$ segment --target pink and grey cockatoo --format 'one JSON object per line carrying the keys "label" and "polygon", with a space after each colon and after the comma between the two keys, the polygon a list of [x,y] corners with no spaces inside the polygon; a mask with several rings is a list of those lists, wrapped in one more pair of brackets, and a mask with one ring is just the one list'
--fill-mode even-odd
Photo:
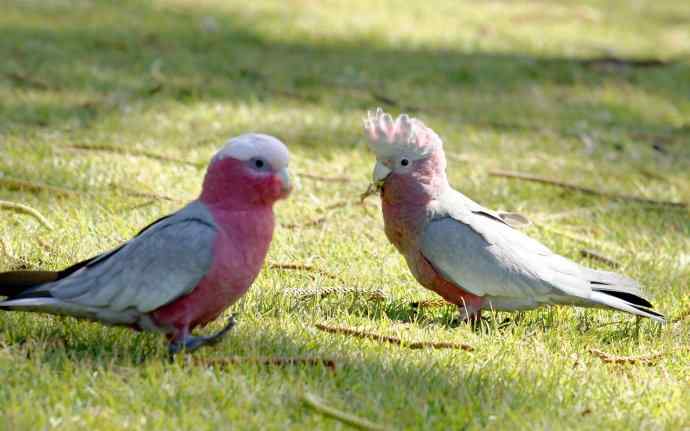
{"label": "pink and grey cockatoo", "polygon": [[190,335],[192,330],[215,319],[247,291],[259,273],[271,242],[274,229],[273,203],[288,196],[291,189],[288,168],[289,153],[284,144],[274,137],[261,134],[246,134],[232,139],[213,157],[207,170],[200,196],[179,211],[158,220],[142,230],[136,237],[115,249],[57,272],[39,271],[19,271],[0,274],[0,296],[8,297],[0,303],[0,310],[32,311],[66,315],[98,321],[110,325],[128,326],[140,330],[158,331],[167,335],[171,354],[184,350],[192,351],[204,345],[217,343],[234,325],[234,318],[218,333],[208,337]]}
{"label": "pink and grey cockatoo", "polygon": [[588,268],[555,253],[540,243],[511,226],[509,219],[478,204],[451,187],[446,176],[446,161],[441,140],[435,132],[416,119],[401,114],[396,120],[379,109],[365,120],[365,131],[376,158],[373,179],[380,189],[386,236],[404,257],[412,273],[419,283],[460,307],[465,319],[475,321],[483,309],[510,310],[532,309],[543,305],[556,304],[611,308],[664,322],[664,316],[652,310],[652,304],[644,298],[637,282],[623,275]]}

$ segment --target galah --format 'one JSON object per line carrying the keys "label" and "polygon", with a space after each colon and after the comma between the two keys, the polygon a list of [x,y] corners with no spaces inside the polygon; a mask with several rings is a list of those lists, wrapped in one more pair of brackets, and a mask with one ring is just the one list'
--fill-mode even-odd
{"label": "galah", "polygon": [[291,186],[288,170],[289,153],[284,144],[274,137],[261,134],[246,134],[230,139],[212,159],[206,173],[199,197],[180,210],[154,222],[121,246],[58,272],[40,271],[17,271],[0,274],[0,296],[8,297],[0,303],[0,310],[32,311],[72,316],[141,330],[162,332],[167,336],[171,354],[183,350],[192,351],[204,345],[217,343],[235,324],[233,317],[220,332],[210,336],[194,336],[190,333],[195,327],[209,323],[245,294],[259,273],[270,245],[274,229],[274,203],[290,194]]}
{"label": "galah", "polygon": [[621,274],[588,268],[555,253],[545,246],[511,226],[511,220],[478,204],[450,186],[446,174],[446,161],[442,141],[436,133],[418,120],[402,114],[396,120],[379,109],[365,120],[365,130],[370,147],[377,156],[372,178],[380,192],[386,236],[404,257],[411,272],[420,284],[460,307],[465,320],[476,321],[484,308],[505,311],[532,309],[543,305],[558,304],[610,308],[664,322],[664,316],[653,310],[652,304],[644,298],[637,282]]}

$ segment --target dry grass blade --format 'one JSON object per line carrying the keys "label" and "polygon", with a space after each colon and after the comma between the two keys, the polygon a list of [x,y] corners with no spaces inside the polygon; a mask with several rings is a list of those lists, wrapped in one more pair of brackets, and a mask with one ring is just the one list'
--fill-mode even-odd
{"label": "dry grass blade", "polygon": [[348,335],[359,338],[365,338],[397,345],[407,347],[411,349],[418,349],[427,348],[444,349],[448,348],[469,351],[475,350],[472,346],[466,344],[450,342],[418,341],[417,342],[405,343],[398,337],[390,336],[363,331],[346,327],[332,326],[319,323],[315,326],[321,330],[326,332],[340,334]]}
{"label": "dry grass blade", "polygon": [[270,263],[266,266],[271,269],[286,270],[290,270],[310,272],[314,272],[324,276],[331,279],[340,280],[340,277],[327,271],[318,268],[312,265],[307,264],[295,263]]}
{"label": "dry grass blade", "polygon": [[586,328],[584,328],[583,332],[584,332],[595,329],[600,329],[604,327],[617,325],[624,324],[628,323],[630,321],[626,320],[620,320],[616,321],[613,321],[604,323],[594,326]]}
{"label": "dry grass blade", "polygon": [[281,227],[288,229],[297,229],[304,228],[315,227],[319,226],[323,224],[327,221],[327,217],[322,217],[318,218],[302,223],[292,223],[282,224]]}
{"label": "dry grass blade", "polygon": [[451,304],[443,299],[427,299],[423,300],[415,301],[409,303],[410,307],[415,309],[424,308],[431,308],[447,306]]}
{"label": "dry grass blade", "polygon": [[116,146],[102,144],[98,145],[69,144],[62,147],[66,148],[87,151],[92,151],[105,152],[123,155],[128,155],[147,158],[160,161],[174,163],[196,167],[201,167],[205,166],[205,163],[194,162],[162,155],[142,150],[126,148],[123,148]]}
{"label": "dry grass blade", "polygon": [[553,234],[561,236],[568,239],[586,244],[590,244],[595,246],[598,248],[604,248],[618,254],[624,254],[625,251],[614,245],[607,242],[601,241],[596,241],[590,238],[568,232],[558,229],[553,228],[549,226],[535,223],[534,225],[540,229]]}
{"label": "dry grass blade", "polygon": [[185,202],[184,200],[172,197],[151,192],[143,192],[131,189],[127,187],[121,185],[115,184],[110,184],[110,188],[111,187],[129,196],[146,198],[151,199],[163,200],[177,203],[181,203]]}
{"label": "dry grass blade", "polygon": [[609,203],[608,205],[602,206],[597,205],[588,207],[584,207],[572,209],[569,210],[551,214],[537,215],[538,219],[542,222],[546,222],[555,221],[572,217],[581,216],[587,215],[597,211],[603,212],[614,209],[619,208],[619,204]]}
{"label": "dry grass blade", "polygon": [[467,351],[474,351],[474,347],[467,344],[462,343],[448,342],[426,341],[418,341],[405,345],[411,349],[421,349],[425,348],[442,349],[455,349]]}
{"label": "dry grass blade", "polygon": [[[615,203],[612,202],[605,205],[596,205],[594,206],[577,208],[561,212],[551,214],[535,215],[539,221],[543,223],[556,221],[569,218],[583,217],[596,212],[603,213],[607,213],[613,211],[625,209],[629,207],[623,202]],[[652,204],[637,204],[636,208],[658,208],[658,205]]]}
{"label": "dry grass blade", "polygon": [[490,171],[489,176],[506,178],[522,180],[555,186],[587,194],[605,197],[618,200],[623,200],[640,203],[681,208],[688,208],[687,204],[683,202],[665,201],[645,198],[602,191],[587,187],[574,184],[568,183],[553,179],[525,173],[505,171]]}
{"label": "dry grass blade", "polygon": [[[300,223],[288,223],[280,225],[284,228],[289,229],[296,229],[303,228],[316,227],[321,225],[325,223],[328,219],[330,215],[328,214],[321,217],[310,220],[306,222]],[[351,204],[363,206],[366,204],[363,202],[351,202],[346,200],[342,200],[316,209],[316,211],[323,212],[331,211],[337,209],[343,208]]]}
{"label": "dry grass blade", "polygon": [[587,350],[593,355],[599,358],[605,363],[626,364],[638,364],[653,365],[663,356],[661,353],[638,356],[620,356],[609,354],[597,349],[591,348]]}
{"label": "dry grass blade", "polygon": [[380,184],[374,183],[370,183],[367,188],[365,192],[363,192],[360,196],[360,203],[363,204],[368,197],[376,194],[380,192],[382,186]]}
{"label": "dry grass blade", "polygon": [[[347,206],[352,202],[345,200],[341,201],[339,201],[332,204],[330,204],[324,207],[319,209],[320,210],[327,211],[337,209],[339,209]],[[359,202],[355,202],[355,204],[359,204]]]}
{"label": "dry grass blade", "polygon": [[43,90],[47,90],[51,87],[46,82],[40,79],[33,77],[17,72],[9,72],[4,74],[6,77],[16,82],[25,84],[32,87]]}
{"label": "dry grass blade", "polygon": [[37,182],[4,176],[0,176],[0,187],[5,187],[9,189],[36,192],[44,191],[63,196],[76,196],[84,194],[78,191]]}
{"label": "dry grass blade", "polygon": [[400,103],[396,100],[391,97],[372,89],[370,92],[371,97],[376,101],[380,102],[386,105],[393,107],[400,107]]}
{"label": "dry grass blade", "polygon": [[607,57],[585,59],[577,60],[578,63],[588,67],[621,67],[642,68],[646,68],[667,66],[673,64],[672,62],[662,60],[654,58],[638,59],[632,59],[620,58],[613,56],[605,56]]}
{"label": "dry grass blade", "polygon": [[8,201],[0,200],[0,209],[3,208],[25,213],[30,215],[36,219],[48,229],[53,230],[52,224],[39,212],[33,208],[26,205]]}
{"label": "dry grass blade", "polygon": [[589,258],[590,259],[607,265],[613,268],[617,268],[620,267],[620,263],[597,252],[589,249],[580,249],[580,255],[585,258]]}
{"label": "dry grass blade", "polygon": [[354,329],[346,327],[331,326],[319,323],[317,323],[316,327],[321,330],[326,332],[353,336],[359,338],[364,338],[371,339],[376,341],[385,342],[398,345],[402,345],[402,341],[400,338],[396,337],[373,333]]}
{"label": "dry grass blade", "polygon": [[[35,192],[48,192],[56,195],[65,196],[89,196],[94,194],[92,192],[75,190],[46,184],[38,182],[20,179],[4,176],[0,176],[0,187],[5,187],[9,189],[21,190]],[[123,186],[114,184],[110,184],[111,187],[118,189],[126,195],[137,197],[143,197],[151,199],[165,200],[179,203],[184,201],[179,199],[153,193],[141,192],[129,189]]]}
{"label": "dry grass blade", "polygon": [[306,405],[318,412],[347,424],[358,429],[365,430],[382,431],[387,429],[381,425],[376,424],[347,412],[340,410],[328,405],[318,397],[309,393],[303,393],[302,398]]}
{"label": "dry grass blade", "polygon": [[121,212],[128,212],[137,210],[151,206],[155,204],[160,200],[158,199],[150,199],[139,204],[127,207],[122,209]]}
{"label": "dry grass blade", "polygon": [[297,365],[318,366],[323,366],[332,371],[336,371],[336,364],[335,360],[329,358],[307,357],[249,357],[233,356],[218,358],[205,358],[197,356],[192,356],[191,360],[194,365],[221,367],[220,368],[241,364],[252,364],[270,366],[293,366]]}
{"label": "dry grass blade", "polygon": [[299,177],[316,181],[326,182],[339,183],[347,183],[352,181],[352,179],[342,176],[335,176],[335,177],[315,175],[316,174],[309,174],[301,172],[295,174]]}
{"label": "dry grass blade", "polygon": [[322,298],[333,294],[348,295],[366,296],[371,300],[379,301],[387,299],[387,297],[383,291],[379,289],[375,290],[341,287],[334,287],[332,288],[317,288],[291,289],[286,291],[287,294],[300,300],[316,297]]}

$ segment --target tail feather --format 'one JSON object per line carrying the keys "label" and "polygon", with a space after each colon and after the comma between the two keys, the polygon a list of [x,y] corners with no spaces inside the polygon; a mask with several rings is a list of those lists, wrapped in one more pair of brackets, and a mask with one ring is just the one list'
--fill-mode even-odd
{"label": "tail feather", "polygon": [[[608,307],[645,317],[664,323],[665,319],[662,314],[654,311],[652,303],[644,297],[638,282],[633,279],[621,274],[588,268],[563,258],[557,261],[558,265],[551,268],[558,277],[552,277],[552,283],[567,294],[563,303],[576,303],[580,305],[594,307]],[[573,297],[580,298],[577,302],[572,301]]]}
{"label": "tail feather", "polygon": [[653,305],[646,299],[633,293],[627,291],[614,289],[609,289],[608,286],[605,288],[594,288],[591,290],[598,292],[604,293],[622,300],[634,306],[638,307],[649,308],[653,308]]}
{"label": "tail feather", "polygon": [[590,296],[590,300],[596,304],[603,305],[636,315],[649,318],[662,323],[666,322],[665,317],[661,314],[646,307],[641,306],[606,292],[593,290]]}
{"label": "tail feather", "polygon": [[28,298],[12,299],[0,301],[0,310],[47,313],[55,315],[60,315],[71,316],[77,318],[97,321],[109,325],[122,325],[126,326],[137,325],[140,327],[148,321],[139,311],[134,308],[129,308],[121,311],[104,308],[84,306],[55,298],[47,297],[32,297]]}
{"label": "tail feather", "polygon": [[654,309],[636,306],[634,306],[635,308],[644,313],[648,313],[650,314],[658,317],[662,323],[666,323],[666,319],[664,315],[655,311]]}
{"label": "tail feather", "polygon": [[615,290],[628,292],[640,296],[642,295],[639,283],[634,279],[618,273],[607,271],[597,270],[585,267],[580,267],[585,269],[590,282],[594,286],[608,286],[608,290]]}
{"label": "tail feather", "polygon": [[626,276],[612,272],[596,270],[590,270],[590,285],[592,292],[591,299],[609,306],[638,315],[651,318],[661,322],[666,322],[663,315],[653,310],[653,304],[644,297],[639,284],[634,280]]}
{"label": "tail feather", "polygon": [[4,296],[10,298],[19,295],[29,289],[41,284],[56,281],[60,276],[60,272],[42,271],[13,271],[11,272],[0,273],[0,296]]}

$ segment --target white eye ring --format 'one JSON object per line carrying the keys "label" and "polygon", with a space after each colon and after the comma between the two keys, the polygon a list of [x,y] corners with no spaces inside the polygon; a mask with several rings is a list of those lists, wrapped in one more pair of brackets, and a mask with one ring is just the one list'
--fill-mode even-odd
{"label": "white eye ring", "polygon": [[250,160],[250,164],[252,168],[258,171],[265,171],[270,169],[270,164],[265,160],[261,158],[253,158]]}
{"label": "white eye ring", "polygon": [[410,163],[408,159],[406,158],[404,158],[400,160],[400,165],[404,167],[407,167],[409,164]]}

